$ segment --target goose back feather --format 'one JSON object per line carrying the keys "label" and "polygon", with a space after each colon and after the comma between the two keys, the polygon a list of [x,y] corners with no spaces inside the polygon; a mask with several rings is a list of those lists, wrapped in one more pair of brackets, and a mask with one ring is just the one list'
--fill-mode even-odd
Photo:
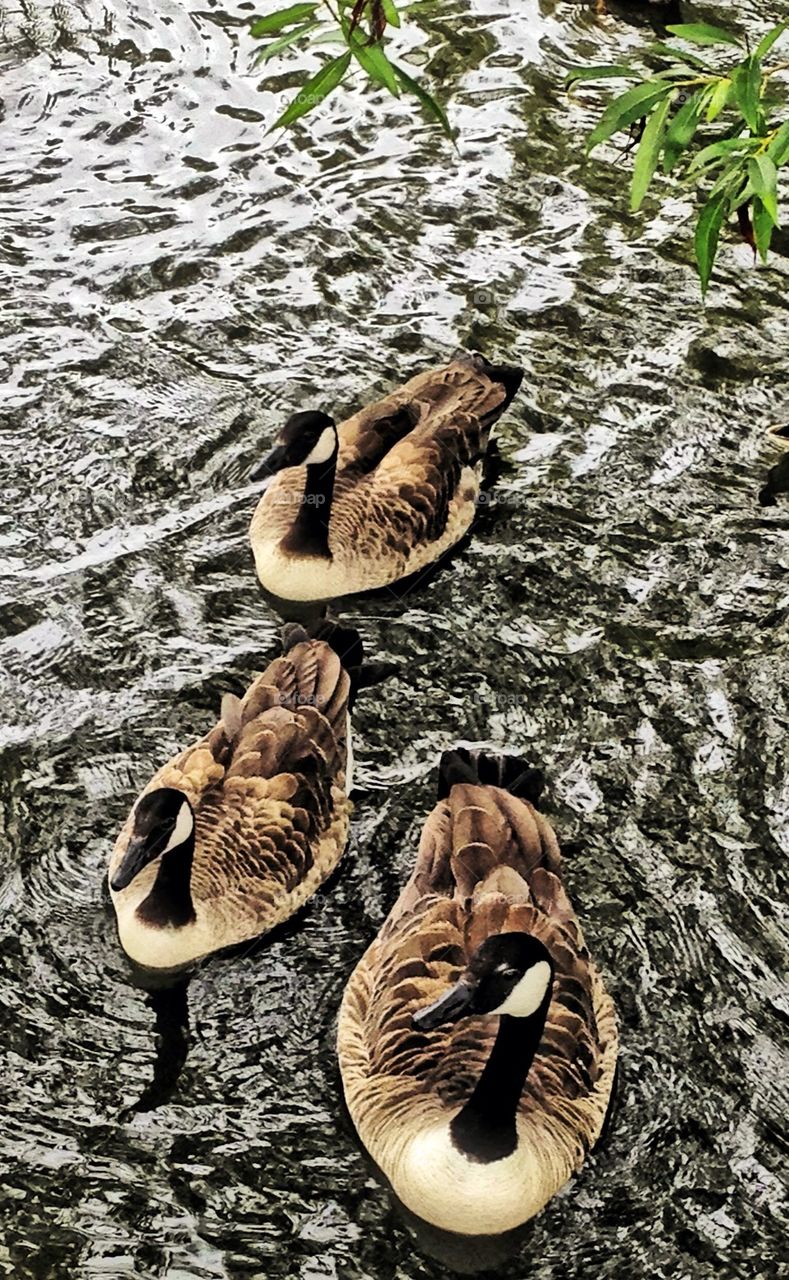
{"label": "goose back feather", "polygon": [[[563,885],[559,848],[551,826],[531,803],[500,787],[461,781],[438,803],[425,825],[413,874],[378,935],[355,970],[346,989],[339,1021],[338,1052],[347,1104],[362,1141],[408,1208],[438,1226],[468,1235],[503,1232],[534,1216],[578,1168],[602,1130],[613,1083],[618,1041],[614,1007],[586,947],[580,926]],[[450,1122],[468,1100],[492,1052],[501,1020],[495,1016],[473,1017],[427,1032],[414,1029],[411,1018],[455,983],[485,939],[525,932],[543,943],[553,961],[554,981],[544,1028],[517,1107],[517,1149],[506,1158],[482,1164],[457,1150],[449,1131]]]}
{"label": "goose back feather", "polygon": [[305,502],[306,466],[291,466],[278,473],[264,493],[253,516],[250,534],[258,575],[265,588],[282,597],[294,600],[325,599],[387,585],[427,567],[458,541],[469,528],[474,515],[491,428],[513,397],[522,377],[520,369],[491,365],[480,356],[458,359],[442,368],[423,372],[375,404],[366,407],[337,427],[338,448],[329,519],[327,554],[315,555],[292,545],[293,525]]}
{"label": "goose back feather", "polygon": [[[155,906],[163,859],[151,861],[120,891],[111,890],[122,944],[133,960],[150,967],[174,968],[268,931],[297,911],[334,869],[345,847],[350,807],[348,799],[349,705],[353,680],[330,643],[304,635],[287,652],[273,661],[239,699],[225,695],[221,720],[205,737],[159,769],[139,799],[165,787],[186,797],[194,816],[194,846],[188,885],[193,911],[189,921],[176,927]],[[134,836],[138,800],[117,840],[108,868],[111,886]]]}

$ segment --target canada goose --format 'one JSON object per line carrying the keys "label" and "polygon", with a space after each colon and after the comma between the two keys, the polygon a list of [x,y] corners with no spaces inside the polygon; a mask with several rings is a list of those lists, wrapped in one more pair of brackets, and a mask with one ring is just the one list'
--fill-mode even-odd
{"label": "canada goose", "polygon": [[207,736],[159,769],[135,804],[110,856],[109,881],[122,946],[133,961],[148,968],[175,969],[219,949],[259,936],[292,915],[331,873],[343,853],[347,837],[351,762],[349,710],[356,690],[373,679],[362,666],[362,644],[356,631],[325,622],[314,640],[299,626],[288,629],[283,653],[251,685],[242,699],[226,694],[222,701],[222,719]]}
{"label": "canada goose", "polygon": [[443,754],[440,769],[439,802],[425,824],[413,874],[383,927],[353,973],[343,999],[339,1021],[338,1052],[346,1100],[359,1136],[406,1207],[438,1228],[467,1235],[491,1235],[508,1231],[534,1216],[577,1169],[602,1131],[613,1083],[618,1044],[614,1006],[584,945],[582,932],[562,884],[560,855],[553,829],[535,807],[542,777],[517,759],[459,750]]}
{"label": "canada goose", "polygon": [[514,397],[522,379],[522,369],[492,365],[477,354],[418,375],[377,403],[367,407],[337,427],[332,417],[320,412],[297,413],[287,421],[276,447],[253,473],[253,478],[274,477],[253,514],[250,535],[258,576],[264,588],[286,601],[318,601],[389,585],[428,566],[460,539],[472,523],[491,427]]}

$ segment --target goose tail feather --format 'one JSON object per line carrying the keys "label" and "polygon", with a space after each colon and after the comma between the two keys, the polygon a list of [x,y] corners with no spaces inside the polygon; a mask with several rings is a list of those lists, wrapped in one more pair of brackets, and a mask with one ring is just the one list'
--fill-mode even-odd
{"label": "goose tail feather", "polygon": [[450,793],[453,786],[459,783],[494,786],[501,788],[535,806],[538,804],[544,785],[544,776],[541,770],[530,765],[524,758],[488,750],[457,746],[443,752],[439,763],[438,800],[445,799]]}
{"label": "goose tail feather", "polygon": [[494,382],[498,383],[504,388],[506,399],[497,409],[497,416],[504,412],[513,400],[521,385],[524,375],[524,369],[518,365],[498,364],[489,361],[479,352],[474,352],[469,358],[469,362],[474,369],[483,373]]}
{"label": "goose tail feather", "polygon": [[373,687],[397,672],[397,664],[386,662],[365,662],[363,642],[359,632],[354,628],[328,617],[321,620],[308,631],[300,624],[290,624],[283,629],[283,653],[287,655],[296,645],[312,640],[320,640],[329,645],[339,659],[350,680],[350,691],[347,707],[352,710],[358,693],[367,688]]}

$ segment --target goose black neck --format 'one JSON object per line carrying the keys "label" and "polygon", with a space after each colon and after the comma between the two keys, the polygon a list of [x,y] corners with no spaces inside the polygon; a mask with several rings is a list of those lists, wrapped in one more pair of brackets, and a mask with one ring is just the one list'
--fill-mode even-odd
{"label": "goose black neck", "polygon": [[306,480],[299,511],[282,545],[286,550],[306,555],[330,556],[328,537],[336,469],[337,447],[327,462],[309,464],[306,469]]}
{"label": "goose black neck", "polygon": [[494,1046],[474,1091],[465,1106],[451,1122],[450,1129],[454,1145],[469,1159],[485,1164],[510,1156],[517,1146],[517,1111],[524,1085],[540,1042],[550,1001],[550,990],[539,1009],[528,1018],[502,1015]]}
{"label": "goose black neck", "polygon": [[148,896],[139,906],[137,914],[145,923],[154,927],[182,927],[195,920],[195,912],[191,892],[191,875],[194,851],[194,835],[163,855],[155,881]]}

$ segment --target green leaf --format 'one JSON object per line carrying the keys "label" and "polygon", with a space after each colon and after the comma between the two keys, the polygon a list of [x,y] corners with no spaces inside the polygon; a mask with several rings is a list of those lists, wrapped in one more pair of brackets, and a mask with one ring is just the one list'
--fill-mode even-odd
{"label": "green leaf", "polygon": [[747,180],[747,171],[741,161],[733,165],[721,174],[708,193],[709,199],[723,192],[729,201],[730,207],[736,207],[750,197]]}
{"label": "green leaf", "polygon": [[645,128],[637,151],[631,188],[631,198],[630,207],[632,212],[637,211],[640,207],[656,168],[666,129],[666,122],[672,103],[672,96],[668,94],[651,114]]}
{"label": "green leaf", "polygon": [[767,261],[768,253],[774,227],[774,221],[759,196],[754,196],[752,208],[752,221],[756,246],[763,262]]}
{"label": "green leaf", "polygon": [[755,193],[751,184],[747,177],[747,170],[741,169],[737,175],[732,174],[732,178],[737,177],[737,181],[732,180],[732,183],[724,183],[723,178],[718,181],[710,192],[710,196],[725,187],[730,196],[730,208],[738,208],[745,204],[749,204]]}
{"label": "green leaf", "polygon": [[762,70],[760,60],[754,55],[749,55],[742,63],[737,66],[732,74],[732,82],[734,97],[751,132],[757,133],[761,131],[763,119],[760,101],[760,95],[762,83]]}
{"label": "green leaf", "polygon": [[736,163],[721,174],[708,193],[708,199],[723,193],[728,201],[730,209],[742,203],[744,198],[744,192],[747,181],[747,173],[742,163]]}
{"label": "green leaf", "polygon": [[727,44],[737,46],[741,46],[741,41],[730,31],[707,23],[669,24],[666,29],[673,35],[701,45]]}
{"label": "green leaf", "polygon": [[773,161],[766,152],[760,152],[748,160],[748,171],[750,182],[754,192],[759,198],[775,224],[778,225],[777,186],[777,170]]}
{"label": "green leaf", "polygon": [[717,251],[720,232],[728,206],[728,196],[724,193],[719,193],[708,200],[701,212],[695,233],[695,251],[699,275],[701,281],[702,295],[706,294]]}
{"label": "green leaf", "polygon": [[693,73],[691,68],[680,66],[663,68],[659,73],[659,78],[665,80],[670,79],[687,83],[689,76]]}
{"label": "green leaf", "polygon": [[785,20],[774,27],[762,38],[755,51],[755,56],[760,59],[763,59],[777,41],[789,27],[789,20]]}
{"label": "green leaf", "polygon": [[303,84],[295,97],[270,129],[287,127],[296,120],[310,111],[329,95],[341,82],[346,74],[351,61],[351,53],[347,52],[328,62],[312,77]]}
{"label": "green leaf", "polygon": [[711,123],[717,118],[725,107],[728,101],[731,89],[731,77],[722,77],[716,84],[710,99],[706,115],[707,122]]}
{"label": "green leaf", "polygon": [[393,67],[386,56],[380,44],[368,45],[354,32],[350,40],[350,46],[354,57],[369,77],[375,82],[387,88],[395,97],[399,97],[399,88]]}
{"label": "green leaf", "polygon": [[663,163],[663,172],[668,174],[675,165],[681,153],[688,145],[694,135],[707,99],[708,89],[705,87],[692,94],[677,112],[666,133]]}
{"label": "green leaf", "polygon": [[706,70],[711,70],[709,64],[695,54],[688,53],[680,48],[657,40],[648,46],[647,52],[685,63],[691,66]]}
{"label": "green leaf", "polygon": [[590,81],[611,78],[639,77],[639,73],[631,68],[623,64],[608,64],[590,67],[580,67],[572,69],[565,78],[565,87],[568,88],[573,84],[580,81]]}
{"label": "green leaf", "polygon": [[392,63],[395,74],[402,88],[417,98],[420,103],[439,123],[446,136],[454,143],[454,134],[446,114],[438,103],[423,86],[413,79],[398,65]]}
{"label": "green leaf", "polygon": [[691,175],[709,164],[739,152],[743,152],[761,145],[758,139],[741,136],[734,138],[723,139],[704,148],[697,154],[688,169],[688,174]]}
{"label": "green leaf", "polygon": [[777,168],[783,165],[789,157],[789,120],[781,125],[773,139],[767,147],[767,153],[773,161]]}
{"label": "green leaf", "polygon": [[587,154],[600,143],[608,139],[613,134],[645,116],[671,91],[673,86],[668,82],[656,78],[632,87],[609,104],[599,122],[590,135],[587,144]]}
{"label": "green leaf", "polygon": [[393,0],[382,0],[382,5],[385,17],[388,24],[394,27],[399,28],[401,24],[399,13]]}
{"label": "green leaf", "polygon": [[253,61],[255,65],[259,65],[274,57],[309,32],[317,29],[322,24],[317,21],[309,21],[300,26],[262,48]]}
{"label": "green leaf", "polygon": [[339,29],[335,28],[315,36],[311,43],[313,46],[320,45],[340,45],[347,48],[345,37]]}
{"label": "green leaf", "polygon": [[305,0],[286,8],[253,20],[250,27],[250,34],[256,38],[280,32],[286,26],[296,24],[313,15],[315,10],[319,6],[317,0]]}

